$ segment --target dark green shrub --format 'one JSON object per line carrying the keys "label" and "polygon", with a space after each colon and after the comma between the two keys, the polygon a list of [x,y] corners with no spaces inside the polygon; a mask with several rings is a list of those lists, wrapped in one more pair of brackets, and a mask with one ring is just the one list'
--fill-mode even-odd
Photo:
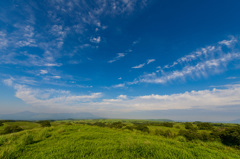
{"label": "dark green shrub", "polygon": [[92,125],[90,126],[95,125],[95,123],[85,122],[86,125]]}
{"label": "dark green shrub", "polygon": [[84,122],[73,122],[76,124],[83,124],[84,125],[88,123]]}
{"label": "dark green shrub", "polygon": [[22,138],[22,144],[24,145],[28,145],[34,143],[33,136],[32,134],[25,134]]}
{"label": "dark green shrub", "polygon": [[212,139],[213,138],[215,140],[221,141],[220,136],[223,130],[219,129],[216,129],[210,133]]}
{"label": "dark green shrub", "polygon": [[176,126],[174,127],[178,129],[182,128],[178,125]]}
{"label": "dark green shrub", "polygon": [[91,125],[95,125],[101,127],[106,127],[107,125],[105,123],[101,122],[96,122],[93,124]]}
{"label": "dark green shrub", "polygon": [[7,138],[4,136],[0,136],[0,146],[7,142]]}
{"label": "dark green shrub", "polygon": [[189,141],[195,140],[199,139],[197,140],[208,141],[212,141],[216,139],[210,134],[206,132],[204,132],[198,133],[198,132],[194,130],[195,131],[191,130],[180,130],[178,135],[183,136]]}
{"label": "dark green shrub", "polygon": [[125,129],[129,129],[127,130],[133,131],[134,127],[132,126],[126,126]]}
{"label": "dark green shrub", "polygon": [[0,121],[0,126],[3,126],[4,125],[2,121]]}
{"label": "dark green shrub", "polygon": [[24,130],[22,128],[16,125],[10,125],[12,126],[8,126],[3,129],[2,134],[5,134],[17,132]]}
{"label": "dark green shrub", "polygon": [[174,124],[171,122],[165,122],[161,124],[163,125],[161,126],[169,127],[173,127]]}
{"label": "dark green shrub", "polygon": [[163,136],[164,135],[164,131],[160,129],[156,129],[155,131],[155,135],[162,135]]}
{"label": "dark green shrub", "polygon": [[114,128],[120,129],[124,126],[126,125],[121,122],[113,122],[113,123],[109,125],[109,127]]}
{"label": "dark green shrub", "polygon": [[170,138],[174,138],[176,135],[170,130],[166,130],[163,135],[165,137]]}
{"label": "dark green shrub", "polygon": [[199,136],[200,138],[199,139],[203,141],[208,141],[213,140],[210,134],[206,133],[207,132],[202,132],[202,134],[201,132]]}
{"label": "dark green shrub", "polygon": [[70,122],[66,122],[65,125],[72,125],[72,123]]}
{"label": "dark green shrub", "polygon": [[223,144],[231,146],[240,146],[240,128],[239,126],[237,127],[231,128],[225,129],[225,130],[221,132],[220,137],[221,140]]}
{"label": "dark green shrub", "polygon": [[195,124],[196,124],[196,125],[203,122],[199,121],[196,121],[192,123]]}
{"label": "dark green shrub", "polygon": [[40,136],[38,136],[39,140],[43,140],[52,136],[51,135],[49,128],[43,128],[39,133],[38,135]]}
{"label": "dark green shrub", "polygon": [[37,122],[43,127],[51,127],[50,121],[46,120],[42,121]]}
{"label": "dark green shrub", "polygon": [[185,125],[185,129],[188,129],[193,130],[194,128],[193,124],[189,122],[187,122],[183,125]]}
{"label": "dark green shrub", "polygon": [[150,131],[148,127],[144,125],[137,125],[135,129],[139,130],[143,132],[149,133]]}
{"label": "dark green shrub", "polygon": [[213,126],[220,127],[224,127],[226,126],[222,123],[212,123]]}
{"label": "dark green shrub", "polygon": [[200,130],[213,130],[214,127],[209,123],[205,122],[201,123],[198,123],[197,125]]}
{"label": "dark green shrub", "polygon": [[183,136],[189,141],[196,140],[197,139],[201,139],[200,135],[195,131],[189,130],[180,130],[178,135]]}

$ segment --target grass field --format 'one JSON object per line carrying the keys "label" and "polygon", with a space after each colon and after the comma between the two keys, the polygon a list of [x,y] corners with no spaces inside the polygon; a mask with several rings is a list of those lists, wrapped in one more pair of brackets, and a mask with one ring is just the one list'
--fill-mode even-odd
{"label": "grass field", "polygon": [[[125,159],[134,158],[145,158],[182,159],[197,158],[206,159],[210,158],[229,159],[233,158],[236,159],[240,158],[240,150],[237,148],[224,145],[218,141],[203,141],[197,140],[187,141],[185,137],[181,136],[168,137],[157,135],[154,133],[156,129],[169,130],[177,134],[180,130],[185,129],[183,123],[175,123],[173,127],[155,126],[148,126],[150,131],[149,132],[143,132],[135,129],[133,130],[123,129],[125,128],[103,127],[94,125],[84,124],[87,123],[106,122],[106,124],[119,121],[119,120],[85,120],[81,121],[60,121],[52,122],[50,127],[40,127],[40,124],[31,122],[10,122],[4,123],[4,128],[8,125],[16,124],[23,127],[24,131],[4,135],[0,135],[0,159],[15,158],[30,158],[28,159],[41,158],[57,159],[66,158],[90,158],[94,159],[103,158],[127,158]],[[120,121],[131,127],[134,122],[145,122],[143,121]]]}

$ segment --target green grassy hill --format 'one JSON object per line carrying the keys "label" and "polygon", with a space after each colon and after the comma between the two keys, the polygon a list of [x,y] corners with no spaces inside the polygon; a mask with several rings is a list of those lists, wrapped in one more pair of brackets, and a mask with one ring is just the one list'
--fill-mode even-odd
{"label": "green grassy hill", "polygon": [[[127,129],[127,128],[135,125],[131,122],[126,121],[120,124],[114,124],[112,120],[104,120],[107,126],[103,126],[98,120],[85,120],[83,121],[58,121],[50,123],[53,126],[42,128],[36,123],[28,123],[29,126],[24,128],[28,130],[25,130],[20,132],[2,135],[0,135],[0,159],[15,158],[47,158],[52,159],[71,158],[90,158],[94,159],[105,158],[127,158],[152,158],[175,159],[208,158],[217,158],[228,159],[232,158],[236,159],[240,158],[240,150],[237,148],[224,145],[218,141],[205,141],[196,140],[188,141],[185,137],[176,135],[181,130],[185,129],[183,123],[174,123],[173,127],[162,126],[160,122],[155,122],[160,126],[150,125],[149,128],[149,132],[135,129]],[[156,135],[156,129],[165,131],[170,129],[175,136],[170,136]],[[144,123],[147,121],[141,121],[138,123]],[[19,126],[23,122],[18,122]],[[113,121],[117,123],[118,119]],[[10,123],[6,122],[4,126]],[[32,128],[29,130],[30,124]]]}

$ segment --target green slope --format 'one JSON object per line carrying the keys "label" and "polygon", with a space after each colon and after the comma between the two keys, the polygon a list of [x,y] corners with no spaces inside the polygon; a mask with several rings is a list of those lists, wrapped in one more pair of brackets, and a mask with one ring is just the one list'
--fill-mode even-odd
{"label": "green slope", "polygon": [[36,158],[52,159],[71,158],[90,158],[94,159],[105,158],[127,158],[125,159],[134,158],[147,158],[180,159],[199,158],[203,159],[208,158],[222,158],[226,159],[235,158],[240,158],[240,150],[225,146],[218,142],[203,142],[201,141],[187,142],[181,136],[174,139],[170,139],[149,134],[144,134],[138,131],[133,131],[105,128],[95,126],[81,125],[75,125],[60,125],[48,128],[36,128],[32,130],[26,130],[22,132],[0,136],[0,158],[27,158],[31,159]]}

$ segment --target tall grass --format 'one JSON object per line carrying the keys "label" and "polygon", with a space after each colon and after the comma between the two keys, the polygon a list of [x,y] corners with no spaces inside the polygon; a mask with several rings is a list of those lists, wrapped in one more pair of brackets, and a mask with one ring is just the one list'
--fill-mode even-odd
{"label": "tall grass", "polygon": [[[160,135],[155,135],[153,132],[157,129],[154,127],[150,127],[150,134],[137,130],[133,130],[105,127],[94,126],[79,124],[68,124],[62,123],[52,127],[42,128],[35,128],[31,130],[27,130],[20,132],[0,136],[0,159],[19,158],[30,158],[28,159],[37,158],[51,159],[55,158],[59,159],[64,158],[85,158],[89,159],[124,158],[146,158],[181,159],[199,158],[203,159],[212,158],[217,158],[236,159],[240,158],[240,150],[226,146],[221,143],[216,141],[212,142],[205,142],[198,140],[188,141],[182,136],[173,137],[168,138]],[[162,129],[165,131],[173,129],[172,133],[179,129],[172,128],[158,127],[158,129]]]}

